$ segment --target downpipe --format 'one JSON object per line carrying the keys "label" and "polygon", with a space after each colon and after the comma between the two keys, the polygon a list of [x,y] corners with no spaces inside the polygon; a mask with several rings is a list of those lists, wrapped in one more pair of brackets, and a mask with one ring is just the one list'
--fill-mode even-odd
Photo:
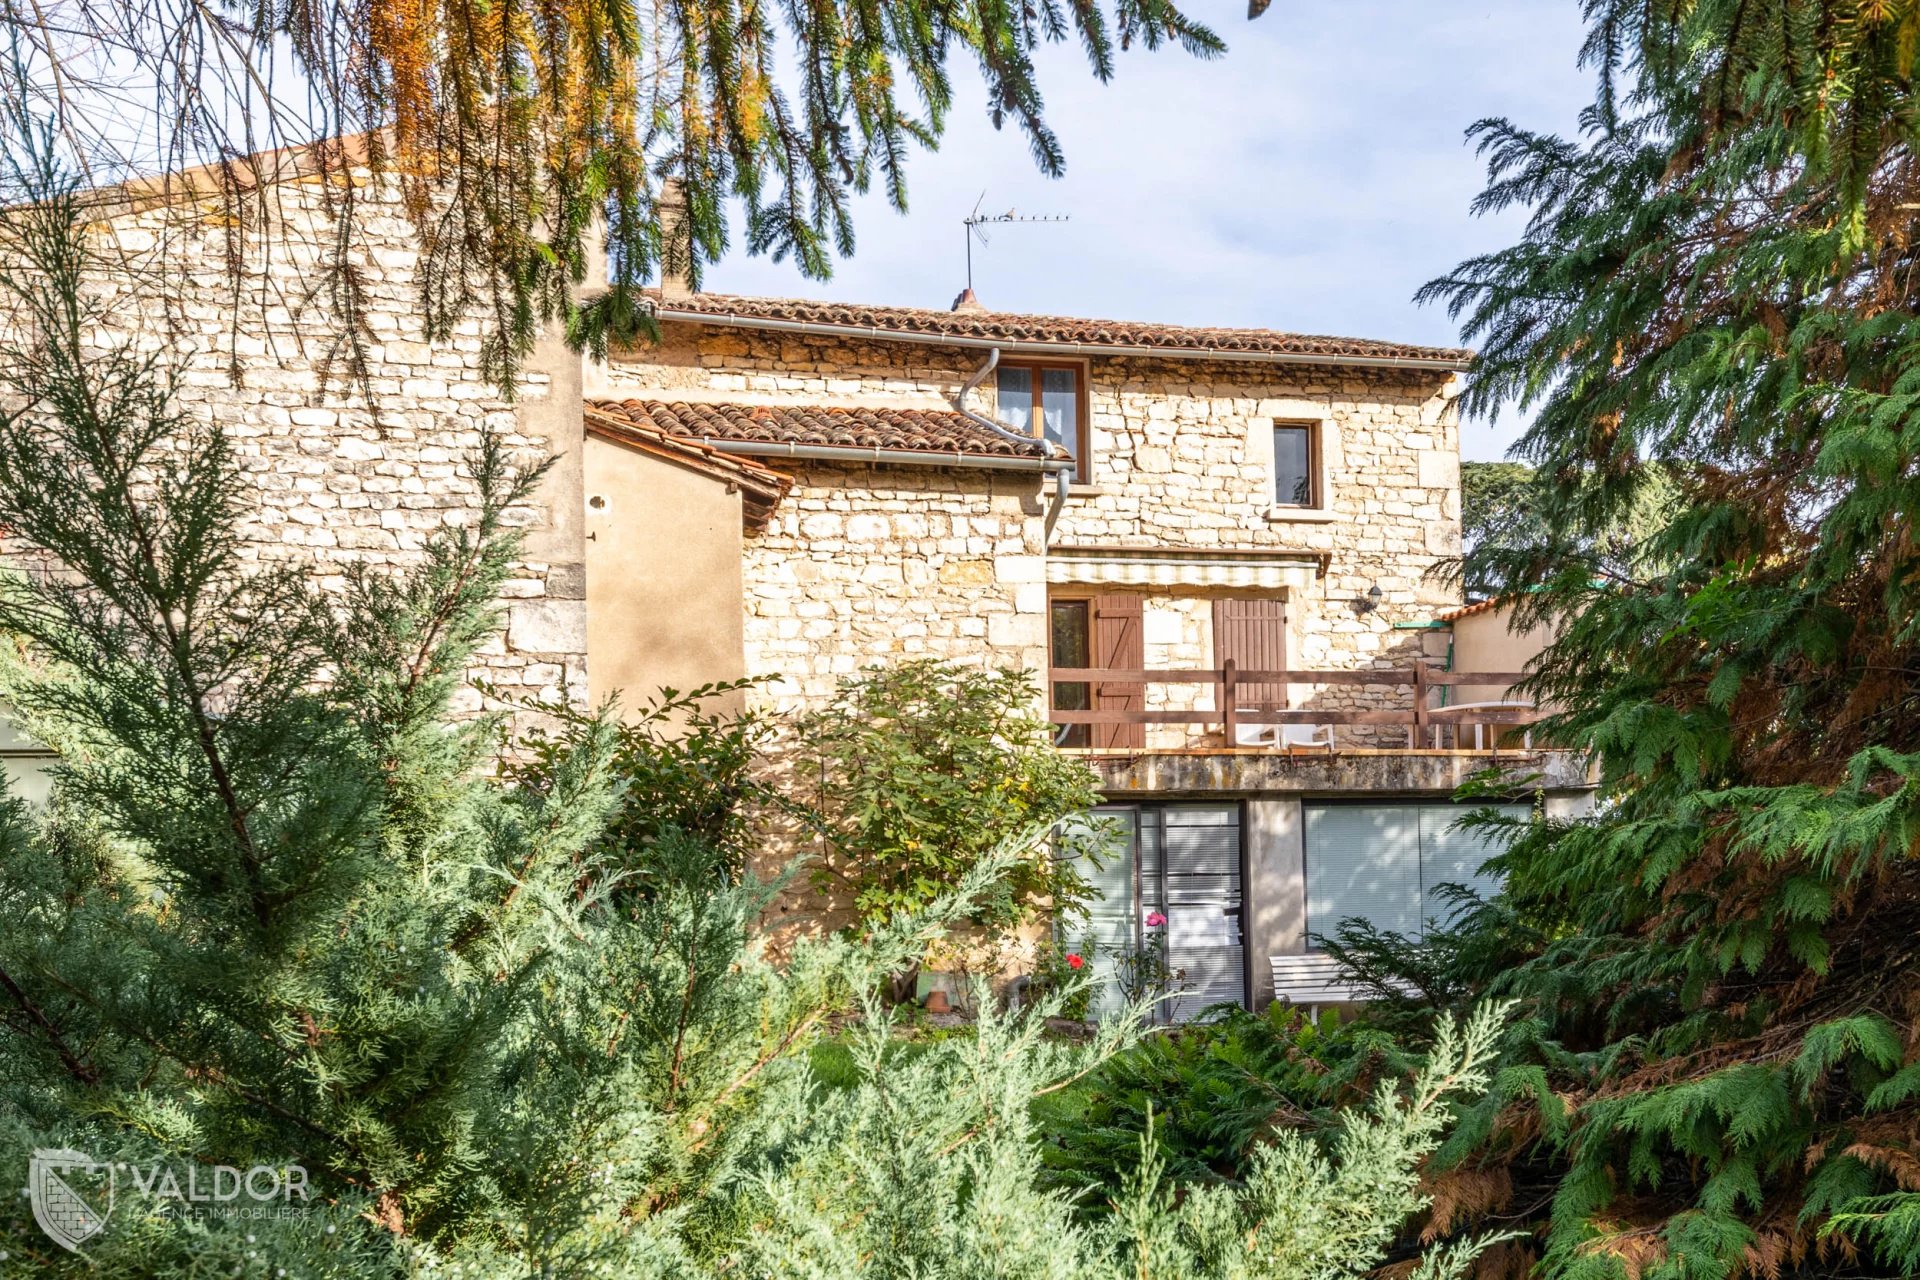
{"label": "downpipe", "polygon": [[[967,402],[972,392],[997,368],[1001,356],[1000,347],[991,348],[983,365],[964,381],[953,401],[955,409],[970,421],[1000,438],[1024,447],[1032,443],[1035,438],[1010,431],[1001,424],[971,409]],[[1044,541],[1050,540],[1067,498],[1070,482],[1070,474],[1075,465],[1071,460],[1048,459],[1046,469],[1053,474],[1055,483],[1044,521]]]}

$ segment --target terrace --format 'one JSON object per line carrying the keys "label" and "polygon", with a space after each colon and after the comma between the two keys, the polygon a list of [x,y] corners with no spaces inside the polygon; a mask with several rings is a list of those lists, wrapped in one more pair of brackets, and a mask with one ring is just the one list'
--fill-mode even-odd
{"label": "terrace", "polygon": [[1163,669],[1055,668],[1049,673],[1055,693],[1050,721],[1061,728],[1062,750],[1090,759],[1109,795],[1276,793],[1447,793],[1493,768],[1517,783],[1576,788],[1590,785],[1585,764],[1569,752],[1535,743],[1529,728],[1545,713],[1511,690],[1524,673],[1454,670],[1420,659],[1405,667],[1352,670],[1241,669],[1230,660],[1218,668]]}
{"label": "terrace", "polygon": [[[1056,694],[1050,722],[1071,729],[1082,726],[1107,730],[1099,734],[1062,735],[1064,747],[1096,754],[1135,754],[1147,748],[1143,734],[1116,732],[1108,727],[1195,726],[1208,738],[1217,730],[1219,741],[1201,748],[1211,753],[1378,750],[1382,727],[1404,726],[1406,750],[1440,750],[1500,756],[1504,739],[1519,734],[1521,751],[1531,751],[1531,735],[1523,730],[1543,716],[1531,701],[1510,693],[1498,699],[1451,700],[1449,694],[1459,688],[1512,690],[1525,673],[1456,671],[1417,659],[1408,669],[1310,670],[1242,670],[1230,659],[1221,668],[1138,670],[1056,667],[1049,673]],[[1406,707],[1290,706],[1292,694],[1274,692],[1303,686],[1318,689],[1406,690]],[[1153,686],[1198,686],[1211,692],[1204,705],[1149,707],[1145,690]],[[1342,746],[1340,728],[1361,726],[1369,748]],[[1392,697],[1361,695],[1364,701],[1375,705]],[[1062,701],[1118,704],[1074,707]]]}

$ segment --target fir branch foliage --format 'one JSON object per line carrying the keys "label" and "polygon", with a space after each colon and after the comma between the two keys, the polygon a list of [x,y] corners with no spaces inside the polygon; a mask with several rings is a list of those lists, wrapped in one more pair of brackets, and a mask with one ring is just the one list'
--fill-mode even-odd
{"label": "fir branch foliage", "polygon": [[983,79],[988,118],[1020,130],[1042,174],[1062,173],[1066,154],[1047,120],[1035,54],[1043,45],[1077,40],[1099,80],[1115,75],[1120,50],[1174,45],[1202,59],[1223,53],[1221,37],[1168,0],[806,3],[801,0],[680,0],[654,7],[618,0],[539,4],[521,0],[374,0],[217,8],[190,0],[132,0],[55,9],[6,0],[13,58],[0,62],[0,96],[48,106],[62,147],[98,184],[209,165],[189,182],[222,207],[230,303],[246,303],[248,253],[304,254],[314,246],[286,242],[275,190],[289,147],[321,182],[323,220],[333,225],[310,281],[310,297],[331,302],[326,335],[314,313],[304,321],[364,384],[369,284],[353,263],[369,173],[396,188],[422,249],[418,286],[429,340],[479,319],[485,373],[509,394],[549,319],[598,356],[612,345],[657,336],[644,285],[668,274],[693,280],[738,241],[822,279],[855,247],[851,202],[879,183],[891,208],[906,209],[911,154],[936,146],[954,105],[952,61],[969,60]]}
{"label": "fir branch foliage", "polygon": [[[1515,404],[1533,412],[1516,454],[1536,471],[1525,536],[1475,548],[1467,571],[1559,632],[1528,686],[1560,712],[1539,732],[1594,759],[1603,789],[1593,817],[1509,832],[1503,900],[1465,922],[1434,995],[1449,1005],[1498,993],[1521,1000],[1500,1073],[1527,1071],[1561,1100],[1567,1124],[1518,1094],[1498,1117],[1472,1111],[1444,1158],[1506,1167],[1549,1276],[1782,1276],[1907,1274],[1896,1228],[1877,1236],[1847,1198],[1898,1194],[1912,1147],[1913,973],[1915,566],[1914,293],[1915,5],[1763,0],[1590,0],[1587,58],[1602,80],[1577,137],[1556,137],[1499,119],[1473,128],[1489,171],[1477,211],[1526,210],[1519,242],[1462,264],[1422,294],[1450,306],[1482,353],[1466,398],[1481,412]],[[1596,553],[1634,515],[1650,516],[1629,559]],[[1366,939],[1387,978],[1422,961]],[[1412,1035],[1420,1013],[1402,1003],[1386,1010]]]}

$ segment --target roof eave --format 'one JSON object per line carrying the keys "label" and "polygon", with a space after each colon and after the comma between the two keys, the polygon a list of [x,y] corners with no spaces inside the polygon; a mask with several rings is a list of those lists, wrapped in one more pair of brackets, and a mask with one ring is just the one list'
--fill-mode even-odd
{"label": "roof eave", "polygon": [[821,445],[792,442],[747,441],[691,436],[683,438],[722,453],[795,460],[1019,471],[1041,473],[1072,471],[1076,465],[1072,460],[1005,454],[976,453],[957,450],[908,450],[866,446]]}
{"label": "roof eave", "polygon": [[795,320],[678,308],[661,302],[654,311],[659,320],[820,336],[903,342],[1024,354],[1212,360],[1275,364],[1457,372],[1471,368],[1472,359],[1453,355],[1417,357],[1237,350],[1226,348],[1046,341],[929,333],[884,327]]}

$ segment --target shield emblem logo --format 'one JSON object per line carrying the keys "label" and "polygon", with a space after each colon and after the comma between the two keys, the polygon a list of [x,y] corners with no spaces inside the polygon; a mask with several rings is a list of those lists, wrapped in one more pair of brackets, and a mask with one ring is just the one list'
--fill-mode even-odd
{"label": "shield emblem logo", "polygon": [[89,1155],[68,1149],[36,1149],[30,1159],[29,1192],[33,1217],[49,1238],[70,1251],[78,1252],[81,1243],[102,1231],[114,1205],[114,1165],[94,1161]]}

